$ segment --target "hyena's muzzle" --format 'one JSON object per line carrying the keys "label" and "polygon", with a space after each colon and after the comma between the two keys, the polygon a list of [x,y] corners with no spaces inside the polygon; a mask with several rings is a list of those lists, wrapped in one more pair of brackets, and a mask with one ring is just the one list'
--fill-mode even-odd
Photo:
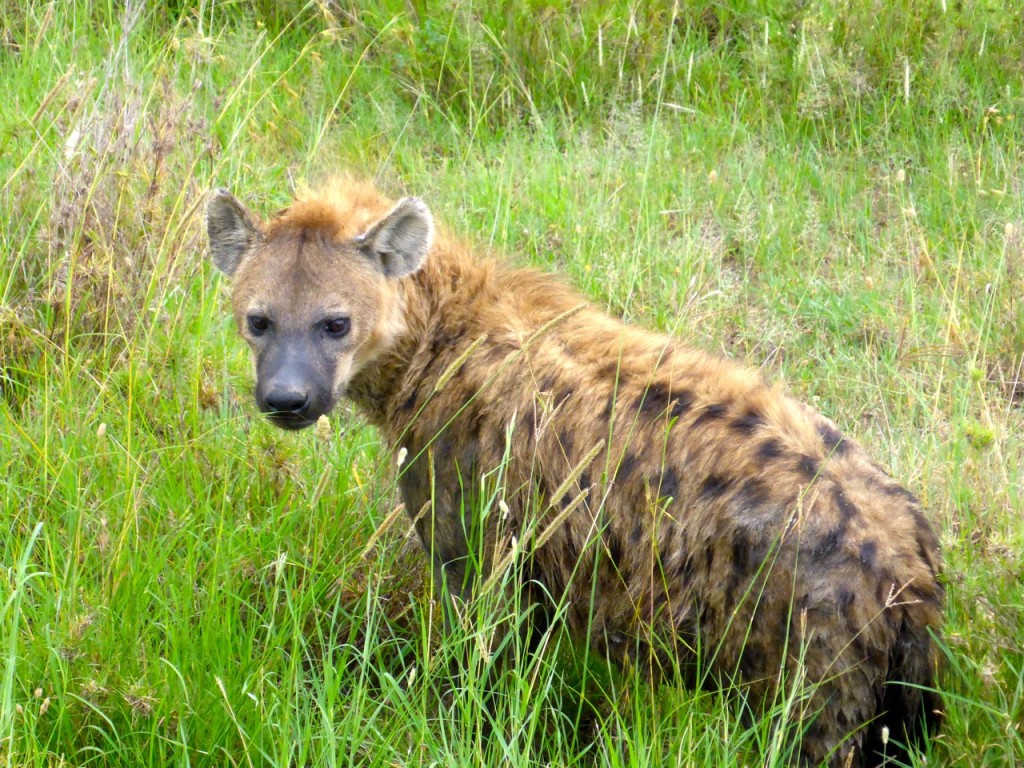
{"label": "hyena's muzzle", "polygon": [[335,361],[320,354],[313,343],[296,335],[289,334],[266,346],[257,357],[256,364],[257,379],[255,397],[258,407],[277,426],[288,429],[300,429],[316,422],[319,417],[330,411],[334,404],[333,385]]}

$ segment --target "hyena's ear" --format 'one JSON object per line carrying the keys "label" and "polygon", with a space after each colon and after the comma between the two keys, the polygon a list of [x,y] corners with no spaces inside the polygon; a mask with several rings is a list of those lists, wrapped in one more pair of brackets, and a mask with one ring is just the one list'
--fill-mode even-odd
{"label": "hyena's ear", "polygon": [[206,224],[212,262],[222,271],[229,276],[233,275],[245,255],[262,236],[260,230],[253,217],[227,189],[216,189],[211,194],[206,207]]}
{"label": "hyena's ear", "polygon": [[419,198],[408,197],[401,200],[390,213],[357,239],[360,246],[379,261],[385,275],[393,278],[414,273],[422,267],[431,246],[434,229],[432,217],[426,205]]}

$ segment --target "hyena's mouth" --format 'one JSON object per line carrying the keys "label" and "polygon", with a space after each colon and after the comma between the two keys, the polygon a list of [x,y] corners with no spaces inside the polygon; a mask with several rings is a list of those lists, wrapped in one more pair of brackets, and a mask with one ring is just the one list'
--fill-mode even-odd
{"label": "hyena's mouth", "polygon": [[265,414],[268,420],[277,427],[289,430],[299,430],[310,426],[314,424],[317,420],[292,412],[273,411]]}

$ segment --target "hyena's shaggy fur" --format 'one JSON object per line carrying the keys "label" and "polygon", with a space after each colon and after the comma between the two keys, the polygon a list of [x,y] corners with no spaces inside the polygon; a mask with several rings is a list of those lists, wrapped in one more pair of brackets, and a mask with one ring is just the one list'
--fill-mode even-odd
{"label": "hyena's shaggy fur", "polygon": [[[688,347],[666,336],[628,326],[585,304],[556,278],[480,255],[443,231],[421,246],[430,253],[401,278],[369,265],[362,236],[394,208],[371,185],[346,179],[298,201],[264,227],[245,217],[243,227],[211,206],[209,224],[214,257],[237,245],[234,304],[240,328],[253,305],[299,315],[326,304],[352,307],[353,359],[333,375],[333,394],[352,398],[396,449],[408,452],[398,480],[406,507],[434,564],[450,588],[468,601],[478,580],[467,535],[480,475],[505,461],[506,531],[536,543],[519,590],[543,620],[560,601],[570,629],[612,657],[674,646],[682,669],[692,669],[697,647],[718,679],[740,679],[755,700],[771,699],[781,678],[811,683],[799,756],[803,762],[859,765],[875,762],[886,731],[889,755],[940,722],[939,700],[932,690],[943,599],[937,539],[917,500],[827,419],[764,382],[758,372]],[[499,544],[494,514],[483,530],[484,552]]]}

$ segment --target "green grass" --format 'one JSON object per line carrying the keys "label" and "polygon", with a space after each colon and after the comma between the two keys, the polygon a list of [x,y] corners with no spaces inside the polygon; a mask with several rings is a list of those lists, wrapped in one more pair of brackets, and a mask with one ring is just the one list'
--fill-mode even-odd
{"label": "green grass", "polygon": [[[774,764],[781,760],[772,718],[744,721],[736,699],[649,685],[584,658],[558,637],[546,654],[513,664],[498,687],[495,731],[483,737],[487,612],[444,638],[425,565],[402,517],[373,537],[397,503],[390,458],[356,414],[338,413],[330,440],[275,431],[253,413],[249,360],[227,317],[226,289],[205,261],[200,208],[210,186],[228,186],[265,213],[285,205],[294,189],[344,167],[371,175],[394,194],[420,194],[448,225],[523,262],[557,270],[609,311],[758,365],[835,419],[924,500],[944,543],[948,584],[946,728],[930,747],[929,765],[1010,765],[1024,761],[1024,382],[1024,63],[1024,10],[1011,2],[942,0],[680,3],[429,3],[173,3],[131,15],[112,2],[26,3],[0,11],[0,515],[0,761],[13,765],[540,765],[621,766]],[[439,697],[466,646],[471,659],[458,696]]]}

